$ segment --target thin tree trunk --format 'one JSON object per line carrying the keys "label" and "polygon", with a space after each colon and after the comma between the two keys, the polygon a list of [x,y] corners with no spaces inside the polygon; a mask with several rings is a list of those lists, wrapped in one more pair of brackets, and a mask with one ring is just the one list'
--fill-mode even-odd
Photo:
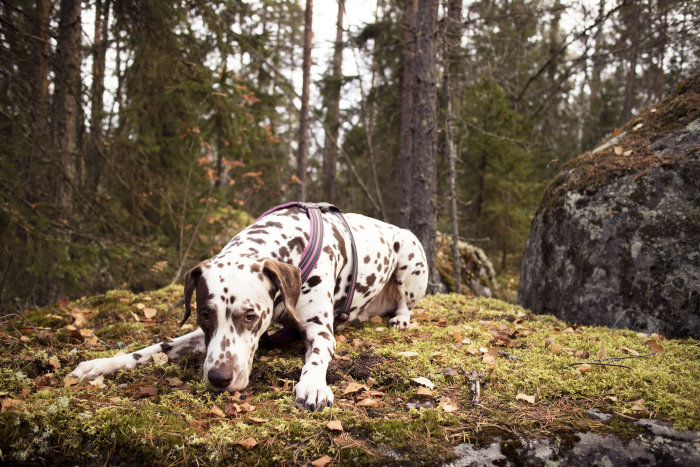
{"label": "thin tree trunk", "polygon": [[308,155],[309,137],[308,139],[309,125],[309,121],[308,117],[309,109],[309,94],[312,36],[312,20],[313,0],[306,0],[304,36],[303,47],[303,77],[301,101],[299,140],[297,159],[297,176],[299,180],[297,187],[297,201],[306,201],[306,166]]}
{"label": "thin tree trunk", "polygon": [[49,37],[49,28],[51,4],[51,0],[37,0],[36,5],[36,13],[34,33],[34,39],[33,56],[32,61],[34,64],[32,76],[33,108],[32,118],[34,123],[35,137],[44,139],[47,129],[48,77],[48,62],[50,50]]}
{"label": "thin tree trunk", "polygon": [[342,81],[343,26],[344,6],[344,0],[338,0],[338,10],[331,78],[328,82],[327,95],[327,109],[325,126],[328,132],[325,137],[324,146],[323,171],[323,179],[324,193],[330,203],[337,203],[336,167],[338,158],[338,153],[339,117],[340,111],[339,106]]}
{"label": "thin tree trunk", "polygon": [[401,123],[398,186],[398,207],[395,221],[400,227],[407,228],[411,225],[412,160],[413,148],[413,105],[415,81],[414,59],[415,53],[415,36],[417,5],[417,0],[406,0],[404,27],[404,42],[403,59]]}
{"label": "thin tree trunk", "polygon": [[447,151],[449,170],[449,182],[450,212],[452,227],[452,244],[455,293],[461,293],[461,256],[459,252],[459,236],[456,187],[456,168],[457,150],[453,125],[454,105],[457,99],[456,95],[459,57],[459,52],[461,48],[461,41],[462,25],[461,20],[462,0],[449,0],[446,26],[445,55],[447,62],[445,69],[445,87],[446,105],[445,120]]}
{"label": "thin tree trunk", "polygon": [[414,112],[413,123],[415,128],[412,159],[412,196],[411,229],[422,243],[427,257],[429,276],[428,292],[433,294],[438,288],[439,276],[435,271],[436,242],[437,198],[436,149],[437,138],[436,95],[436,86],[437,66],[436,62],[437,0],[419,0],[418,4],[416,28],[416,46],[415,61],[416,83],[414,97]]}
{"label": "thin tree trunk", "polygon": [[61,211],[61,216],[71,217],[74,192],[78,182],[78,136],[80,105],[80,88],[81,0],[62,0],[61,5],[58,32],[54,99],[53,122],[54,141],[58,154],[58,166],[59,174],[57,178],[56,195],[56,202]]}
{"label": "thin tree trunk", "polygon": [[98,185],[101,172],[98,168],[100,164],[96,163],[97,155],[101,152],[103,139],[104,103],[103,99],[105,88],[104,82],[105,78],[105,63],[108,35],[110,0],[96,0],[95,7],[95,24],[92,55],[93,62],[92,70],[91,106],[90,137],[89,141],[90,149],[87,156],[92,158],[92,163],[87,165],[90,172],[89,181],[90,188],[94,189]]}

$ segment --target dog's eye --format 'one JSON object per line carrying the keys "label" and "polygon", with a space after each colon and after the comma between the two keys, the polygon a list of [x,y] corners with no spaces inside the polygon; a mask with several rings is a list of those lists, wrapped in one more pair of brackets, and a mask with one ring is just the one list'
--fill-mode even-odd
{"label": "dog's eye", "polygon": [[250,323],[254,322],[256,318],[256,314],[251,310],[247,310],[244,316],[244,318],[245,322]]}

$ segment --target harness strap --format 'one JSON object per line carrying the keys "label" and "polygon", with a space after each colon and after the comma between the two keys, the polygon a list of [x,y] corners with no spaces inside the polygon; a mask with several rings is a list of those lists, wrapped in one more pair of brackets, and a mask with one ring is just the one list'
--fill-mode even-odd
{"label": "harness strap", "polygon": [[346,229],[351,240],[352,270],[349,289],[341,308],[335,305],[334,326],[349,319],[349,311],[356,287],[357,271],[357,250],[351,228],[339,208],[329,203],[313,203],[289,202],[270,209],[257,218],[256,222],[275,212],[292,207],[300,207],[306,211],[310,221],[310,227],[309,240],[303,252],[299,267],[301,271],[302,284],[307,280],[315,268],[321,253],[323,245],[323,236],[324,228],[322,214],[330,211],[339,218]]}

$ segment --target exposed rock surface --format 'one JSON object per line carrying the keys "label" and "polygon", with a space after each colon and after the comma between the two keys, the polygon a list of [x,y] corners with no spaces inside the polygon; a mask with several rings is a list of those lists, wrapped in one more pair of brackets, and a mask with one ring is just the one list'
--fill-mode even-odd
{"label": "exposed rock surface", "polygon": [[647,332],[657,332],[669,337],[700,337],[700,77],[686,84],[658,105],[644,110],[639,118],[629,123],[620,134],[597,149],[574,159],[549,187],[534,218],[524,254],[518,293],[518,303],[537,313],[549,313],[569,322],[630,328]]}
{"label": "exposed rock surface", "polygon": [[[461,258],[461,289],[459,293],[488,297],[497,297],[499,291],[494,268],[484,251],[475,246],[460,240],[458,246]],[[438,233],[438,248],[436,260],[436,266],[443,282],[447,287],[447,291],[455,292],[454,277],[454,263],[452,251],[452,238]]]}
{"label": "exposed rock surface", "polygon": [[653,420],[639,420],[635,425],[645,428],[648,432],[641,431],[627,440],[612,434],[577,433],[562,437],[530,439],[522,437],[505,440],[497,438],[486,447],[478,447],[465,442],[454,449],[459,458],[449,465],[456,467],[516,466],[521,465],[544,466],[634,466],[644,465],[653,466],[685,466],[690,467],[700,465],[700,444],[694,441],[700,437],[700,433],[674,430],[661,422]]}

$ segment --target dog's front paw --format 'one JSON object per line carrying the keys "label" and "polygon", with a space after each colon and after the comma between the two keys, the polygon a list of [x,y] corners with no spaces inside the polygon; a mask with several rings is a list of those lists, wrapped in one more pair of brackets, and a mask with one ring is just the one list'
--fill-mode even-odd
{"label": "dog's front paw", "polygon": [[334,396],[332,391],[324,381],[312,381],[308,378],[302,378],[297,384],[295,390],[296,397],[295,404],[300,408],[304,408],[313,411],[320,411],[333,405]]}
{"label": "dog's front paw", "polygon": [[389,327],[394,327],[399,330],[405,330],[409,327],[410,321],[410,315],[406,316],[407,315],[401,315],[393,317],[389,321]]}
{"label": "dog's front paw", "polygon": [[102,375],[107,375],[115,372],[125,367],[123,359],[119,357],[112,357],[110,358],[100,358],[81,362],[70,374],[70,376],[75,377],[81,380],[87,379],[90,380]]}

